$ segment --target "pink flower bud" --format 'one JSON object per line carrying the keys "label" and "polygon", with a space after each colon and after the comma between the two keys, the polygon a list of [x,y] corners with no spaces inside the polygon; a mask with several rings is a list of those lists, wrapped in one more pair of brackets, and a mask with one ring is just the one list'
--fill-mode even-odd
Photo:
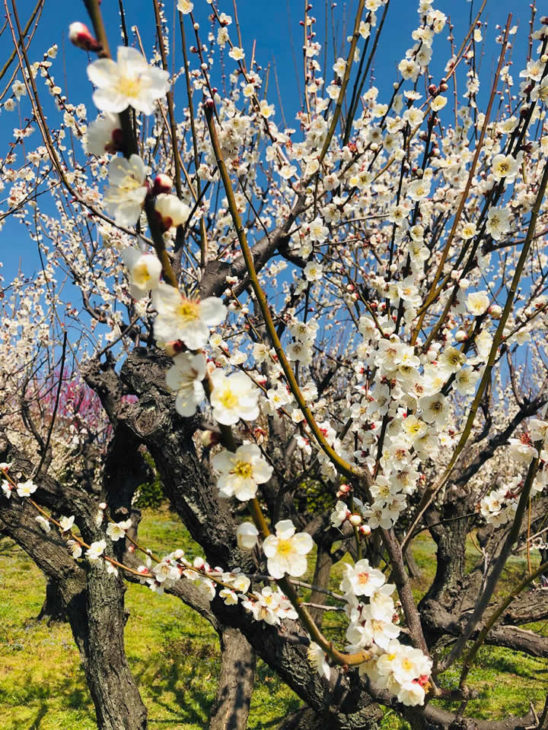
{"label": "pink flower bud", "polygon": [[161,173],[155,177],[153,182],[152,195],[156,196],[157,195],[163,193],[168,193],[171,191],[173,184],[172,179],[168,175]]}
{"label": "pink flower bud", "polygon": [[167,343],[164,348],[166,353],[169,357],[173,357],[179,354],[184,351],[184,343],[180,340],[175,340]]}
{"label": "pink flower bud", "polygon": [[80,22],[75,22],[69,25],[69,40],[77,47],[87,51],[97,52],[101,50],[101,45],[91,33],[87,26]]}

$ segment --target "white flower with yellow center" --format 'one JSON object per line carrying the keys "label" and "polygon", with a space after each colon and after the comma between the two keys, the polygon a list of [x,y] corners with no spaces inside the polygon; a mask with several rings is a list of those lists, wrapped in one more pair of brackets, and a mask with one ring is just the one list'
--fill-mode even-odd
{"label": "white flower with yellow center", "polygon": [[107,526],[107,534],[114,543],[120,539],[125,538],[126,532],[131,528],[132,524],[131,518],[127,519],[127,520],[119,522],[110,522]]}
{"label": "white flower with yellow center", "polygon": [[505,177],[507,182],[511,182],[515,177],[518,171],[519,167],[517,160],[510,155],[499,154],[494,157],[492,163],[492,173],[496,180],[501,180]]}
{"label": "white flower with yellow center", "polygon": [[455,383],[456,390],[462,395],[470,395],[475,392],[476,384],[480,376],[479,372],[474,371],[470,368],[463,368],[456,374]]}
{"label": "white flower with yellow center", "polygon": [[432,395],[423,397],[419,399],[419,403],[422,410],[422,419],[430,424],[444,425],[449,417],[449,408],[447,400],[443,394],[439,393]]}
{"label": "white flower with yellow center", "polygon": [[259,416],[258,397],[258,389],[244,372],[237,372],[227,376],[223,370],[217,369],[211,375],[212,390],[210,400],[215,420],[224,425],[235,425],[240,418],[249,421],[254,420]]}
{"label": "white flower with yellow center", "polygon": [[313,541],[310,535],[306,533],[295,533],[295,527],[290,520],[282,520],[275,524],[276,534],[267,536],[263,543],[263,551],[267,558],[267,566],[269,574],[275,579],[280,579],[286,574],[296,577],[302,576],[307,571],[307,562],[306,555],[313,549]]}
{"label": "white flower with yellow center", "polygon": [[211,297],[202,300],[185,298],[173,287],[161,282],[157,289],[153,293],[153,302],[158,314],[154,323],[154,335],[157,341],[164,343],[176,340],[180,340],[190,349],[196,350],[204,347],[208,340],[210,327],[221,323],[226,315],[226,307],[219,298]]}
{"label": "white flower with yellow center", "polygon": [[220,473],[217,484],[222,496],[229,497],[234,496],[241,501],[246,501],[255,497],[257,490],[257,485],[267,482],[272,475],[273,469],[262,457],[260,449],[254,444],[244,444],[234,452],[224,450],[213,457],[212,462],[213,468]]}
{"label": "white flower with yellow center", "polygon": [[87,68],[88,79],[97,87],[93,95],[93,101],[98,108],[103,111],[118,113],[123,111],[129,106],[146,114],[152,114],[154,110],[154,102],[159,98],[165,95],[169,88],[169,74],[161,69],[149,66],[143,55],[134,48],[126,47],[118,47],[117,62],[105,58],[92,62]]}
{"label": "white flower with yellow center", "polygon": [[412,443],[421,438],[427,433],[428,429],[427,425],[420,419],[413,415],[409,415],[403,419],[401,425],[403,431]]}
{"label": "white flower with yellow center", "polygon": [[148,190],[145,184],[146,172],[143,160],[137,155],[131,155],[129,160],[119,157],[112,160],[109,166],[109,186],[105,193],[104,199],[107,212],[114,217],[116,224],[126,226],[134,225],[139,219],[144,201]]}
{"label": "white flower with yellow center", "polygon": [[478,291],[469,293],[466,300],[466,306],[469,312],[474,316],[480,316],[486,312],[489,307],[490,301],[488,294],[484,291]]}
{"label": "white flower with yellow center", "polygon": [[158,288],[162,268],[161,263],[155,255],[144,253],[137,249],[132,247],[126,247],[121,254],[123,260],[129,271],[129,286],[131,295],[136,299],[140,299],[147,295],[148,291]]}
{"label": "white flower with yellow center", "polygon": [[438,112],[439,111],[445,107],[447,103],[447,98],[442,96],[438,96],[433,99],[431,106],[432,111]]}
{"label": "white flower with yellow center", "polygon": [[19,497],[28,497],[36,491],[38,487],[32,480],[26,480],[26,481],[18,483],[17,488],[17,493]]}
{"label": "white flower with yellow center", "polygon": [[230,50],[228,55],[234,60],[239,61],[244,59],[245,55],[243,49],[237,46],[235,46]]}
{"label": "white flower with yellow center", "polygon": [[103,553],[106,547],[106,541],[103,539],[98,541],[93,542],[90,546],[86,551],[86,556],[88,560],[93,562],[99,559]]}
{"label": "white flower with yellow center", "polygon": [[476,225],[472,222],[466,222],[462,227],[460,231],[460,236],[463,240],[467,240],[474,237],[476,235],[477,229]]}
{"label": "white flower with yellow center", "polygon": [[354,566],[345,563],[344,570],[344,576],[341,582],[340,588],[346,594],[357,596],[372,596],[385,582],[385,577],[382,572],[372,567],[367,559],[363,559],[356,562]]}
{"label": "white flower with yellow center", "polygon": [[501,240],[510,230],[510,211],[502,208],[492,208],[488,213],[486,227],[487,233],[492,236],[493,239],[497,241]]}
{"label": "white flower with yellow center", "polygon": [[417,201],[421,200],[427,197],[430,193],[430,181],[427,179],[420,179],[412,182],[408,185],[407,190],[407,194],[412,200]]}
{"label": "white flower with yellow center", "polygon": [[206,359],[202,353],[195,354],[184,352],[173,358],[173,366],[166,372],[166,381],[169,388],[177,393],[175,407],[178,413],[185,417],[190,417],[195,414],[198,406],[205,397],[202,381],[205,377],[206,371]]}
{"label": "white flower with yellow center", "polygon": [[445,349],[439,358],[438,361],[440,368],[447,374],[453,374],[458,372],[466,362],[466,357],[464,353],[451,346]]}
{"label": "white flower with yellow center", "polygon": [[306,265],[303,272],[307,281],[312,282],[321,280],[323,276],[323,270],[322,265],[314,261],[309,261]]}
{"label": "white flower with yellow center", "polygon": [[188,0],[178,0],[177,7],[178,10],[183,14],[189,14],[192,12],[193,8],[193,3]]}

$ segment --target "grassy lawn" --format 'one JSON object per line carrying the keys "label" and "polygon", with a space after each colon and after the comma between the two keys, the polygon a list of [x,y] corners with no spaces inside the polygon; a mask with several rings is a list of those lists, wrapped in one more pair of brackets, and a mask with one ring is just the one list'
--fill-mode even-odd
{"label": "grassy lawn", "polygon": [[[35,620],[43,601],[46,582],[33,563],[7,538],[0,539],[0,730],[93,730],[96,726],[83,674],[68,624],[47,625]],[[173,597],[153,595],[147,587],[129,585],[126,598],[130,615],[126,632],[127,655],[149,713],[150,728],[183,728],[187,730],[203,730],[207,725],[208,711],[214,696],[219,665],[217,636],[208,623]],[[484,648],[480,653],[480,660],[469,683],[480,691],[480,698],[469,705],[469,713],[484,718],[503,718],[512,713],[520,714],[528,711],[530,699],[539,707],[543,702],[548,673],[547,661],[527,657],[505,649]],[[299,706],[298,698],[264,665],[260,662],[248,728],[256,730],[275,728],[287,714]],[[167,511],[147,511],[139,530],[142,543],[161,553],[181,546],[192,555],[192,545],[178,521]],[[424,590],[433,567],[433,545],[428,539],[420,539],[415,548],[415,558],[425,576],[416,586],[417,594]],[[392,713],[388,713],[382,725],[385,730],[402,730],[407,727]],[[524,566],[512,561],[507,579],[508,584]],[[444,675],[444,683],[454,682],[458,676],[458,667]]]}

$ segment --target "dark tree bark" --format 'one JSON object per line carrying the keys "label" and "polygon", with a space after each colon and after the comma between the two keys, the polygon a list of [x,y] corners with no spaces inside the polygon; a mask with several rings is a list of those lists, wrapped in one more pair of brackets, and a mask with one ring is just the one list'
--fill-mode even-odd
{"label": "dark tree bark", "polygon": [[56,582],[47,578],[45,599],[36,620],[46,620],[48,624],[54,622],[63,622],[67,620],[65,607],[61,593]]}
{"label": "dark tree bark", "polygon": [[[329,586],[329,581],[333,564],[329,549],[325,547],[320,540],[318,543],[315,567],[312,582],[313,586],[326,590]],[[321,590],[317,590],[313,588],[310,595],[309,602],[324,605],[326,596]],[[310,612],[317,625],[321,627],[323,620],[323,616],[325,612],[321,609],[311,607]]]}
{"label": "dark tree bark", "polygon": [[[55,530],[45,535],[35,521],[36,511],[27,501],[14,498],[9,500],[0,497],[0,528],[24,550],[58,589],[80,654],[87,682],[95,708],[99,730],[144,730],[147,726],[147,712],[127,662],[124,649],[124,635],[125,617],[123,600],[125,588],[122,578],[108,574],[102,562],[91,566],[86,570],[72,558],[64,541]],[[75,512],[83,533],[92,534],[94,528],[92,505],[83,491],[71,506],[80,508]],[[64,500],[70,499],[72,489],[62,488],[51,479],[43,477],[35,497],[51,504],[56,504],[55,496],[56,492],[64,492]],[[16,468],[25,474],[31,473],[31,465],[10,448],[9,455]],[[1,444],[0,452],[9,449],[7,441]],[[2,460],[6,457],[5,453],[0,455]]]}
{"label": "dark tree bark", "polygon": [[219,633],[221,652],[221,666],[216,697],[210,712],[210,719],[209,730],[246,730],[251,697],[253,689],[256,663],[255,652],[240,631],[232,628],[224,628]]}

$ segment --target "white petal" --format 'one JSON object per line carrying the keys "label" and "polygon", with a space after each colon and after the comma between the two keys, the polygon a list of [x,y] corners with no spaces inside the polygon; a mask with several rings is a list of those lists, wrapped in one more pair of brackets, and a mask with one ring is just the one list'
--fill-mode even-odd
{"label": "white petal", "polygon": [[277,522],[275,526],[276,534],[280,539],[286,540],[293,536],[295,532],[295,527],[291,521],[292,520],[283,520],[278,522]]}
{"label": "white petal", "polygon": [[227,310],[226,307],[219,298],[213,297],[208,297],[200,302],[200,318],[209,325],[211,326],[219,324],[225,319]]}
{"label": "white petal", "polygon": [[90,81],[99,88],[112,86],[119,75],[117,64],[112,59],[100,59],[93,62],[87,66],[87,74]]}
{"label": "white petal", "polygon": [[307,533],[297,533],[292,539],[291,543],[299,555],[305,555],[312,550],[314,544],[311,536]]}
{"label": "white petal", "polygon": [[107,88],[99,88],[92,94],[93,101],[97,108],[103,111],[108,112],[119,113],[125,110],[129,105],[126,96]]}
{"label": "white petal", "polygon": [[276,554],[278,546],[278,538],[273,535],[268,535],[263,542],[263,551],[267,558],[272,558]]}

